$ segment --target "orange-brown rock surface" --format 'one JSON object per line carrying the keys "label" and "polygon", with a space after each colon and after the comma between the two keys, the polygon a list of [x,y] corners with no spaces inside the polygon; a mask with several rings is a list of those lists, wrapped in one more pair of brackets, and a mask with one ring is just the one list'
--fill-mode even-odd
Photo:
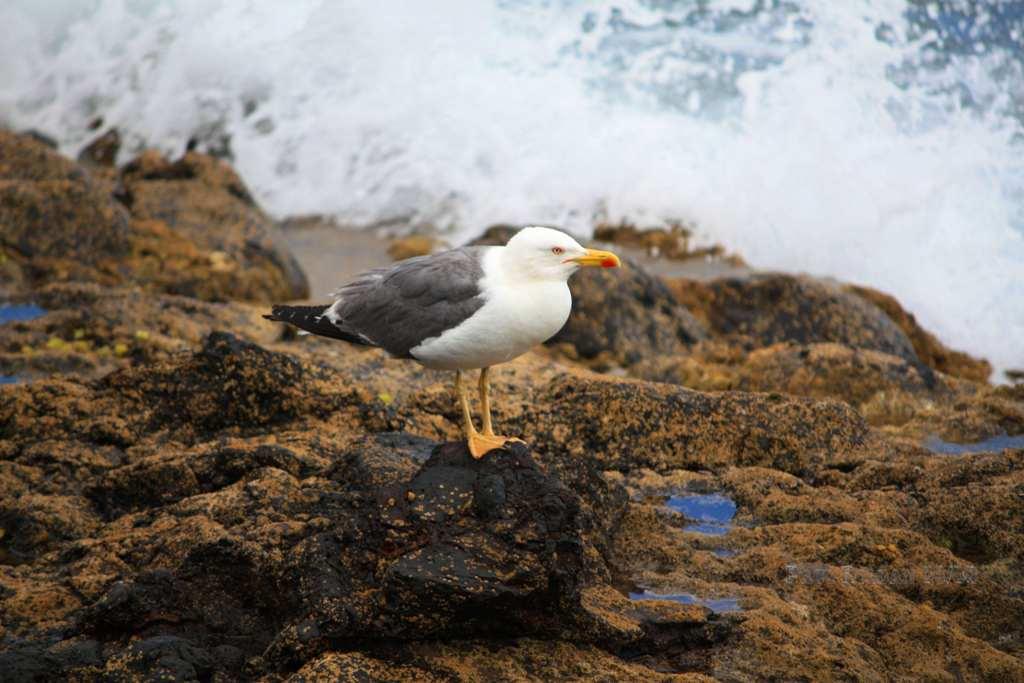
{"label": "orange-brown rock surface", "polygon": [[175,163],[149,151],[119,171],[103,167],[90,169],[62,157],[37,139],[0,130],[0,273],[0,293],[18,294],[55,281],[87,281],[107,285],[136,284],[148,289],[212,300],[244,299],[264,302],[305,297],[309,291],[305,276],[292,255],[281,244],[273,223],[254,203],[238,176],[223,162],[191,151]]}
{"label": "orange-brown rock surface", "polygon": [[[0,209],[10,291],[46,311],[34,319],[0,325],[0,374],[19,381],[0,387],[0,680],[265,680],[622,680],[626,681],[893,680],[1024,681],[1024,447],[946,456],[923,446],[928,438],[969,441],[1024,434],[1024,392],[985,383],[985,365],[944,348],[885,295],[787,274],[665,283],[635,266],[617,278],[603,273],[573,283],[578,306],[560,339],[496,370],[493,386],[497,426],[528,441],[475,462],[458,442],[459,422],[448,375],[333,340],[297,336],[262,319],[258,300],[296,290],[261,238],[259,215],[235,177],[218,162],[192,154],[172,163],[150,154],[117,171],[99,149],[88,172],[27,138],[5,137],[19,152],[1,158]],[[197,260],[230,264],[239,282],[169,272],[185,245]],[[79,199],[92,203],[88,220],[72,210],[46,243],[28,228],[37,207],[52,218]],[[709,521],[683,503],[690,498],[732,505],[729,518]],[[59,241],[107,246],[72,260]],[[209,231],[205,224],[255,227]]]}
{"label": "orange-brown rock surface", "polygon": [[992,371],[991,365],[987,360],[974,358],[963,352],[948,348],[932,334],[920,326],[913,315],[904,309],[895,298],[883,292],[866,287],[850,285],[845,289],[876,305],[903,330],[910,340],[918,357],[927,365],[946,374],[980,382],[987,381]]}

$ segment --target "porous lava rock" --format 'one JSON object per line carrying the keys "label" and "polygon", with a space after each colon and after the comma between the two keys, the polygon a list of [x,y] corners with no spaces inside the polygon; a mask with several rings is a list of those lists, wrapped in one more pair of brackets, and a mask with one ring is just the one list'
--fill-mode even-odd
{"label": "porous lava rock", "polygon": [[681,354],[692,344],[707,337],[704,327],[682,306],[664,283],[658,278],[649,274],[629,259],[624,259],[622,269],[583,268],[569,281],[574,303],[567,324],[547,343],[556,346],[568,345],[574,352],[570,355],[601,367],[617,364],[627,367],[645,358]]}
{"label": "porous lava rock", "polygon": [[292,254],[285,247],[274,225],[257,205],[242,181],[229,165],[218,159],[195,152],[187,152],[181,159],[170,161],[154,151],[147,151],[125,166],[120,177],[124,190],[124,199],[136,220],[151,225],[159,237],[162,228],[185,239],[210,260],[207,277],[212,279],[216,289],[198,277],[180,282],[168,291],[175,293],[208,298],[277,301],[307,297],[310,291],[305,275]]}
{"label": "porous lava rock", "polygon": [[809,277],[775,273],[757,273],[742,277],[721,278],[705,282],[681,279],[670,280],[670,288],[715,335],[728,336],[753,348],[769,346],[781,342],[811,343],[818,342],[833,342],[852,347],[879,351],[913,362],[920,362],[910,341],[902,329],[874,304],[845,290],[837,283]]}
{"label": "porous lava rock", "polygon": [[732,347],[716,342],[699,346],[690,355],[653,358],[631,368],[631,374],[644,379],[675,384],[706,391],[734,390],[752,392],[773,392],[819,399],[841,400],[855,407],[872,424],[904,424],[916,414],[939,401],[950,401],[956,392],[958,385],[941,375],[922,368],[921,364],[875,350],[856,348],[832,342],[804,344],[784,342],[746,352],[738,352]]}
{"label": "porous lava rock", "polygon": [[49,279],[71,279],[92,278],[109,284],[118,280],[106,266],[130,254],[130,216],[126,209],[113,198],[104,184],[96,182],[84,170],[46,145],[27,135],[17,135],[0,129],[0,261],[7,265],[0,272],[0,287],[16,291]]}
{"label": "porous lava rock", "polygon": [[[958,461],[885,441],[847,404],[766,393],[698,392],[675,386],[602,376],[528,355],[495,374],[496,418],[502,429],[528,438],[534,450],[516,447],[473,461],[461,443],[438,444],[459,434],[448,377],[343,344],[311,339],[260,345],[263,321],[238,316],[244,306],[196,303],[191,328],[182,297],[139,297],[62,287],[51,303],[104,310],[113,322],[120,301],[130,319],[149,306],[166,309],[168,339],[236,318],[246,338],[208,331],[191,352],[187,341],[97,379],[48,379],[6,389],[0,412],[0,507],[10,528],[32,530],[0,539],[0,609],[4,614],[0,664],[23,680],[73,675],[83,680],[142,677],[310,679],[323,675],[420,680],[425,673],[470,680],[493,673],[484,652],[512,678],[606,671],[628,681],[668,671],[679,680],[750,679],[767,672],[779,678],[892,677],[906,664],[901,653],[914,652],[922,677],[958,670],[968,679],[1019,675],[1019,553],[1019,454]],[[734,496],[743,522],[718,539],[689,532],[661,509],[657,494],[696,484]],[[738,596],[741,612],[723,614],[669,600],[628,600],[617,588],[624,580],[655,588],[655,593]],[[964,494],[979,500],[974,508],[961,505]],[[894,624],[879,635],[868,624]]]}
{"label": "porous lava rock", "polygon": [[983,359],[975,358],[964,352],[951,349],[944,344],[933,334],[922,328],[912,313],[906,310],[895,297],[872,288],[853,285],[847,285],[846,290],[872,303],[879,308],[902,329],[910,340],[918,358],[928,366],[944,374],[984,383],[988,380],[992,370],[991,364]]}
{"label": "porous lava rock", "polygon": [[670,385],[598,378],[577,377],[549,384],[523,412],[516,423],[523,432],[529,429],[535,442],[572,458],[591,458],[600,469],[617,470],[645,467],[659,471],[674,469],[715,469],[731,464],[760,464],[800,475],[818,464],[842,458],[844,454],[858,452],[869,440],[868,428],[860,416],[844,402],[804,400],[779,394],[705,393]]}
{"label": "porous lava rock", "polygon": [[244,299],[267,302],[308,296],[309,288],[302,270],[278,237],[276,227],[254,202],[239,178],[225,163],[191,151],[175,163],[148,151],[120,171],[94,165],[87,169],[30,136],[0,131],[0,286],[10,294],[23,294],[41,285],[58,281],[94,282],[105,285],[137,284],[148,289],[192,296],[209,300]]}
{"label": "porous lava rock", "polygon": [[[10,389],[0,413],[4,491],[0,496],[0,607],[5,615],[0,664],[23,680],[70,675],[89,680],[160,675],[177,679],[286,675],[326,653],[376,643],[397,649],[429,639],[534,637],[566,640],[566,647],[656,650],[662,642],[678,653],[723,646],[733,628],[726,622],[709,625],[707,609],[681,606],[671,617],[633,605],[610,587],[609,540],[628,504],[622,489],[603,480],[584,460],[556,465],[518,445],[476,461],[461,442],[441,445],[409,434],[383,432],[387,409],[364,391],[333,379],[324,367],[215,331],[193,353],[172,353],[144,365],[124,367],[98,380],[42,380]],[[612,657],[606,649],[589,657]]]}
{"label": "porous lava rock", "polygon": [[196,348],[215,329],[231,329],[238,338],[267,344],[279,336],[278,329],[262,321],[263,308],[239,303],[215,303],[179,296],[155,293],[136,287],[102,287],[95,283],[70,282],[50,284],[36,289],[30,299],[44,311],[36,319],[7,323],[0,338],[0,374],[30,379],[56,374],[97,378],[117,368],[145,364]]}
{"label": "porous lava rock", "polygon": [[[931,452],[924,437],[971,440],[1024,432],[1024,395],[1019,388],[986,385],[976,365],[947,360],[884,298],[805,278],[784,276],[682,287],[627,278],[619,293],[580,291],[606,303],[581,318],[581,334],[502,365],[492,376],[495,426],[528,442],[473,460],[464,447],[450,376],[333,340],[296,336],[260,318],[261,307],[197,299],[253,295],[287,276],[251,277],[236,258],[243,241],[202,242],[202,220],[250,221],[245,190],[218,166],[195,155],[174,163],[151,153],[123,172],[101,164],[83,170],[28,138],[19,154],[29,182],[85,182],[129,211],[129,255],[86,263],[60,283],[34,281],[47,261],[12,254],[3,269],[46,314],[0,327],[0,371],[23,382],[0,387],[0,676],[7,680],[539,680],[1024,680],[1023,449],[952,457]],[[679,501],[690,495],[728,497],[736,515],[712,534]],[[677,294],[702,317],[710,338],[682,338]],[[236,275],[248,284],[222,285]]]}

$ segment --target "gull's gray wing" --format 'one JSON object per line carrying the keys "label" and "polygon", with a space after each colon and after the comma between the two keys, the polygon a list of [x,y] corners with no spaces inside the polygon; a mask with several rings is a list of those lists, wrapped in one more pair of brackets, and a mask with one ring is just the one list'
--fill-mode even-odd
{"label": "gull's gray wing", "polygon": [[356,337],[361,343],[382,347],[394,356],[409,357],[409,351],[426,339],[437,336],[463,322],[483,306],[484,302],[481,286],[483,275],[482,258],[489,247],[464,247],[430,255],[411,258],[386,267],[368,271],[335,292],[337,300],[323,312],[323,320],[338,330],[342,338]]}

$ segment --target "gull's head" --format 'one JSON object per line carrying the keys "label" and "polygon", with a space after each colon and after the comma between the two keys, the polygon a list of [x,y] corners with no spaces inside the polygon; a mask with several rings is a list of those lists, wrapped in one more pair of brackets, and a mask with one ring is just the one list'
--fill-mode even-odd
{"label": "gull's head", "polygon": [[620,267],[621,263],[618,257],[611,252],[585,248],[567,234],[551,228],[535,226],[530,226],[522,229],[511,238],[506,246],[506,254],[512,265],[521,272],[534,279],[545,279],[566,280],[580,266]]}

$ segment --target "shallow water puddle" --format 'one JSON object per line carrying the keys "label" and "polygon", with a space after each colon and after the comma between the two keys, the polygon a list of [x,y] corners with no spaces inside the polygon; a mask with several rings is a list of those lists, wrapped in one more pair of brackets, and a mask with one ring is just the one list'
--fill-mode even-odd
{"label": "shallow water puddle", "polygon": [[630,592],[628,597],[632,600],[667,600],[689,605],[698,605],[706,607],[716,613],[725,613],[743,611],[739,604],[740,598],[700,598],[688,593],[680,593],[660,594],[645,589],[638,592]]}
{"label": "shallow water puddle", "polygon": [[14,376],[6,375],[0,375],[0,385],[12,384],[16,384],[20,381],[18,377]]}
{"label": "shallow water puddle", "polygon": [[47,311],[35,304],[0,304],[0,324],[29,321],[44,315]]}
{"label": "shallow water puddle", "polygon": [[713,494],[696,494],[674,495],[670,496],[665,504],[671,509],[683,514],[688,521],[683,530],[709,535],[717,536],[726,534],[732,527],[737,508],[735,502],[729,497],[717,493]]}
{"label": "shallow water puddle", "polygon": [[948,442],[936,436],[930,436],[923,441],[922,445],[933,453],[947,455],[964,455],[980,453],[999,452],[1007,448],[1024,448],[1024,435],[1010,436],[1004,433],[979,442],[969,443],[960,443]]}

